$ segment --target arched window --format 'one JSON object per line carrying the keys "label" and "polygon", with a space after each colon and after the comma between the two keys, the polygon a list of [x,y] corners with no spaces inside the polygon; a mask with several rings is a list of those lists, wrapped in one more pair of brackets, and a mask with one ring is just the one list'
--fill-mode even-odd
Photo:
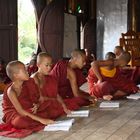
{"label": "arched window", "polygon": [[28,63],[30,61],[32,54],[36,52],[37,46],[36,23],[35,15],[34,10],[33,4],[32,4],[31,0],[18,0],[18,59],[23,62],[26,63]]}

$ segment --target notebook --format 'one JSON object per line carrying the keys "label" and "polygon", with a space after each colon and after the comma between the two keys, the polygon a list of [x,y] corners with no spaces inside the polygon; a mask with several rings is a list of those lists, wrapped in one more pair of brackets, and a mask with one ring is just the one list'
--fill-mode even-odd
{"label": "notebook", "polygon": [[89,115],[89,110],[81,110],[77,111],[71,111],[71,114],[68,114],[67,117],[88,117]]}
{"label": "notebook", "polygon": [[70,127],[71,129],[73,122],[74,124],[74,119],[68,119],[70,120],[57,121],[53,124],[51,124],[47,125],[44,129],[44,131],[69,131]]}
{"label": "notebook", "polygon": [[86,82],[80,86],[80,90],[81,90],[85,92],[89,93],[88,83]]}
{"label": "notebook", "polygon": [[132,99],[136,100],[140,99],[140,93],[135,93],[137,94],[132,94],[128,96],[127,95],[127,99]]}
{"label": "notebook", "polygon": [[107,101],[103,101],[102,104],[101,102],[99,107],[102,108],[119,108],[120,103],[119,102]]}

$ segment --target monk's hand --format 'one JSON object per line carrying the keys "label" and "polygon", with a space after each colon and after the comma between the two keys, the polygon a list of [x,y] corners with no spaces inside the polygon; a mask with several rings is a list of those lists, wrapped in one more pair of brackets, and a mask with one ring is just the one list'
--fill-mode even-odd
{"label": "monk's hand", "polygon": [[52,124],[56,121],[54,121],[50,119],[48,119],[40,118],[40,123],[41,123],[45,125]]}
{"label": "monk's hand", "polygon": [[89,101],[93,104],[97,104],[98,100],[96,96],[91,96],[89,99]]}
{"label": "monk's hand", "polygon": [[36,114],[39,107],[39,104],[37,104],[33,103],[33,108],[31,108],[32,113],[35,114]]}
{"label": "monk's hand", "polygon": [[140,89],[139,88],[137,92],[140,93]]}
{"label": "monk's hand", "polygon": [[71,114],[71,110],[70,110],[66,107],[63,108],[65,113],[67,114]]}

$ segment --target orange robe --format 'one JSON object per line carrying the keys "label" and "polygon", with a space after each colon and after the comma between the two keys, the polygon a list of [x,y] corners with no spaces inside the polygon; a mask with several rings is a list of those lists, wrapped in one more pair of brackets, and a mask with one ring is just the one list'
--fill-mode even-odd
{"label": "orange robe", "polygon": [[[60,96],[65,99],[70,98],[79,104],[79,106],[81,106],[88,105],[89,103],[88,101],[82,98],[78,97],[76,97],[78,98],[74,97],[70,83],[70,82],[67,78],[67,74],[68,60],[60,60],[60,61],[56,63],[52,70],[50,74],[51,75],[56,78],[56,79],[58,82],[58,91]],[[75,72],[77,80],[78,81],[80,82],[77,82],[78,86],[80,86],[87,80],[83,77],[82,73],[83,72],[78,69],[75,69]]]}
{"label": "orange robe", "polygon": [[[132,94],[137,92],[139,88],[130,80],[123,77],[122,77],[118,68],[115,68],[113,72],[113,75],[109,75],[110,72],[109,71],[107,77],[105,74],[101,73],[102,76],[103,82],[98,84],[97,83],[98,80],[92,69],[89,70],[88,78],[87,78],[88,80],[90,93],[91,95],[95,95],[96,97],[101,98],[105,95],[110,95],[108,94],[112,95],[118,90],[124,91],[125,92],[129,94]],[[101,68],[100,71],[101,72]]]}

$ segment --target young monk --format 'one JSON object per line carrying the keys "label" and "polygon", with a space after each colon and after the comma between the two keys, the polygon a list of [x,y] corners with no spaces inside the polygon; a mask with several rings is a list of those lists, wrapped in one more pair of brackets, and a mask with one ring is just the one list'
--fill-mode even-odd
{"label": "young monk", "polygon": [[111,59],[112,60],[116,58],[116,55],[112,52],[108,52],[107,54],[106,52],[105,58],[106,60],[110,60]]}
{"label": "young monk", "polygon": [[[130,79],[136,84],[140,84],[140,67],[138,66],[133,66],[133,67],[129,65],[127,65],[121,68],[120,69],[121,75],[126,78]],[[124,49],[120,46],[116,46],[114,50],[115,56],[116,54],[116,58],[120,56],[124,51]]]}
{"label": "young monk", "polygon": [[83,73],[87,78],[88,72],[91,66],[91,62],[95,60],[95,58],[94,54],[92,54],[89,50],[85,48],[84,51],[85,51],[86,59],[86,64],[82,69]]}
{"label": "young monk", "polygon": [[[132,93],[135,93],[139,91],[139,88],[131,81],[127,79],[123,79],[125,78],[123,76],[122,78],[119,72],[119,68],[117,67],[121,66],[121,67],[126,65],[130,60],[130,55],[128,52],[124,52],[118,59],[110,59],[106,60],[96,61],[93,62],[90,70],[89,71],[88,77],[88,81],[90,92],[91,95],[95,95],[98,98],[102,98],[106,100],[108,100],[122,98]],[[126,82],[127,80],[127,84]]]}
{"label": "young monk", "polygon": [[6,70],[7,74],[12,81],[12,82],[7,88],[4,93],[3,102],[2,104],[4,116],[3,119],[4,122],[13,126],[13,127],[22,129],[23,128],[28,129],[37,126],[41,125],[41,126],[49,124],[54,123],[54,121],[46,118],[48,117],[44,110],[41,111],[43,112],[38,112],[36,111],[37,107],[34,102],[31,101],[29,97],[28,91],[26,90],[24,81],[27,81],[29,78],[27,72],[23,63],[19,61],[13,61],[7,64]]}
{"label": "young monk", "polygon": [[51,119],[55,119],[60,116],[65,114],[69,114],[71,111],[69,110],[74,110],[79,108],[78,104],[77,104],[71,100],[64,100],[59,96],[58,91],[58,85],[56,79],[50,75],[49,74],[51,70],[52,66],[52,59],[50,55],[44,52],[40,52],[37,57],[37,61],[38,71],[31,76],[32,77],[29,81],[31,82],[28,82],[28,88],[32,87],[32,90],[30,90],[30,95],[34,96],[34,97],[38,98],[39,102],[39,106],[38,110],[39,112],[40,108],[44,108],[46,105],[46,111]]}
{"label": "young monk", "polygon": [[124,51],[123,47],[121,46],[116,46],[114,50],[114,52],[116,56],[116,58],[120,56]]}
{"label": "young monk", "polygon": [[[72,99],[76,101],[80,106],[87,105],[89,104],[89,100],[93,101],[94,100],[93,98],[89,96],[90,95],[79,90],[79,86],[80,86],[84,83],[80,83],[78,84],[80,77],[78,77],[80,71],[86,63],[86,57],[85,53],[81,50],[75,50],[71,53],[71,57],[70,60],[60,60],[60,61],[56,63],[51,72],[51,75],[57,79],[58,83],[58,91],[60,96],[64,99]],[[77,69],[79,70],[78,72],[76,71]]]}

